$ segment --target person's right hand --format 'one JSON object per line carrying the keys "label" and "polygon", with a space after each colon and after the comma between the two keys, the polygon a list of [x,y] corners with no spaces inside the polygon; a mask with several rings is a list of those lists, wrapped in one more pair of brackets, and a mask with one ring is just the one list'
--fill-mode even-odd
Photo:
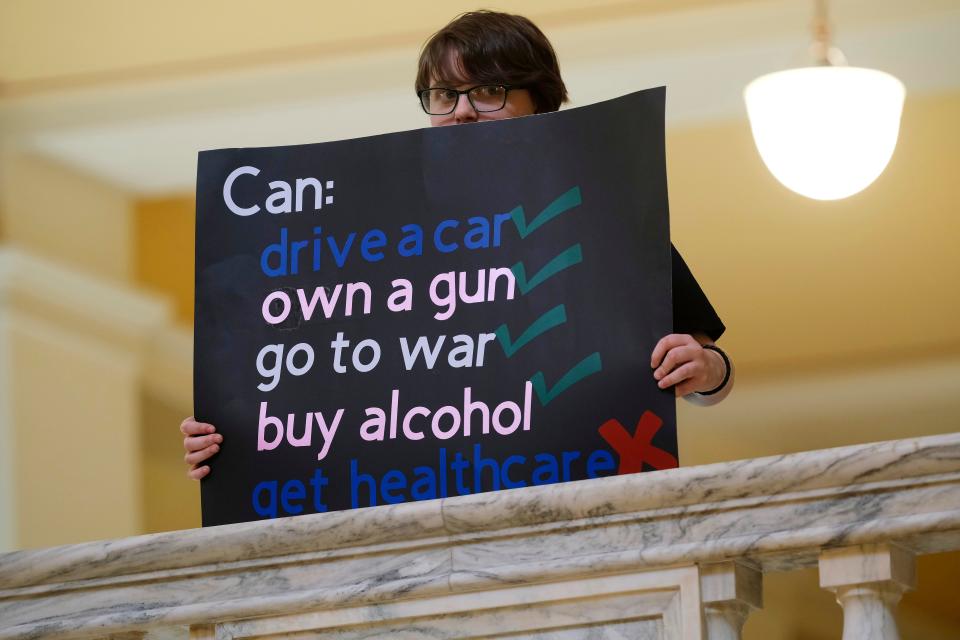
{"label": "person's right hand", "polygon": [[219,451],[219,446],[223,439],[222,435],[215,433],[216,429],[212,424],[196,422],[192,416],[181,422],[180,429],[184,436],[183,446],[186,452],[184,460],[188,467],[187,476],[195,480],[200,480],[210,472],[210,466],[201,464]]}

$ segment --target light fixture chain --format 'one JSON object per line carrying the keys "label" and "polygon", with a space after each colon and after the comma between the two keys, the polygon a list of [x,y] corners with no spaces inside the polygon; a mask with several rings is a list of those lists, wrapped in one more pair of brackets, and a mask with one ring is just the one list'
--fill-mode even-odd
{"label": "light fixture chain", "polygon": [[831,66],[831,30],[829,21],[827,0],[814,0],[814,17],[812,26],[813,36],[813,42],[811,46],[812,54],[816,64],[822,66]]}

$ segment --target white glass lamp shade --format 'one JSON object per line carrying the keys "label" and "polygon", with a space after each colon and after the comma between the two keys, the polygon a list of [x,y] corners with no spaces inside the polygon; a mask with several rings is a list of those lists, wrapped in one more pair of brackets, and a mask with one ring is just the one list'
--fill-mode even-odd
{"label": "white glass lamp shade", "polygon": [[896,145],[905,92],[903,84],[891,75],[877,70],[843,66],[804,67],[758,77],[746,87],[744,95],[755,143],[766,166],[784,186],[802,195],[818,200],[830,200],[848,197],[868,187],[887,166]]}

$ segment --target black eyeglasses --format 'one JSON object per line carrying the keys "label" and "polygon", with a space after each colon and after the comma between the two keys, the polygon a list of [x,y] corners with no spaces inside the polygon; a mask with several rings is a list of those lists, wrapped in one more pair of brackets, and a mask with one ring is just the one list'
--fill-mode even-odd
{"label": "black eyeglasses", "polygon": [[430,115],[444,115],[452,113],[456,108],[460,95],[466,95],[472,107],[478,112],[493,112],[504,108],[508,92],[514,87],[510,85],[478,85],[465,90],[459,90],[451,88],[434,87],[418,91],[421,105],[424,111]]}

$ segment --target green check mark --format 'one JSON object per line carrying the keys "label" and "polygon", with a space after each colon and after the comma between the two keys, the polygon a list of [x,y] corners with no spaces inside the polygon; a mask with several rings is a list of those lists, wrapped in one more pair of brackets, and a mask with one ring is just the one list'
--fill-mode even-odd
{"label": "green check mark", "polygon": [[555,385],[548,392],[543,372],[539,371],[529,380],[543,407],[576,383],[591,375],[599,372],[602,368],[601,358],[599,352],[594,352],[565,373]]}
{"label": "green check mark", "polygon": [[518,206],[511,212],[512,218],[516,226],[521,239],[525,239],[528,235],[554,218],[567,211],[581,204],[582,202],[579,186],[569,190],[560,196],[544,209],[528,224],[522,206]]}
{"label": "green check mark", "polygon": [[531,278],[527,279],[525,266],[522,261],[517,263],[510,268],[521,292],[524,296],[534,288],[562,270],[579,263],[583,260],[581,245],[577,244],[567,249],[550,261]]}
{"label": "green check mark", "polygon": [[[551,389],[547,390],[543,372],[539,371],[532,376],[530,381],[542,405],[545,406],[576,383],[602,369],[601,356],[595,351],[565,373]],[[565,250],[550,261],[528,280],[524,263],[520,261],[510,268],[523,296],[564,269],[582,262],[583,258],[581,244],[576,244]],[[582,203],[580,188],[576,186],[559,196],[528,223],[522,206],[516,207],[510,214],[522,240],[548,222]],[[545,332],[566,322],[565,305],[559,305],[541,316],[522,333],[515,342],[511,342],[510,333],[506,324],[500,325],[494,332],[508,358]]]}
{"label": "green check mark", "polygon": [[510,331],[506,324],[500,325],[494,332],[501,344],[505,354],[509,359],[524,346],[547,331],[566,322],[565,306],[561,304],[546,312],[525,330],[515,342],[511,342]]}

